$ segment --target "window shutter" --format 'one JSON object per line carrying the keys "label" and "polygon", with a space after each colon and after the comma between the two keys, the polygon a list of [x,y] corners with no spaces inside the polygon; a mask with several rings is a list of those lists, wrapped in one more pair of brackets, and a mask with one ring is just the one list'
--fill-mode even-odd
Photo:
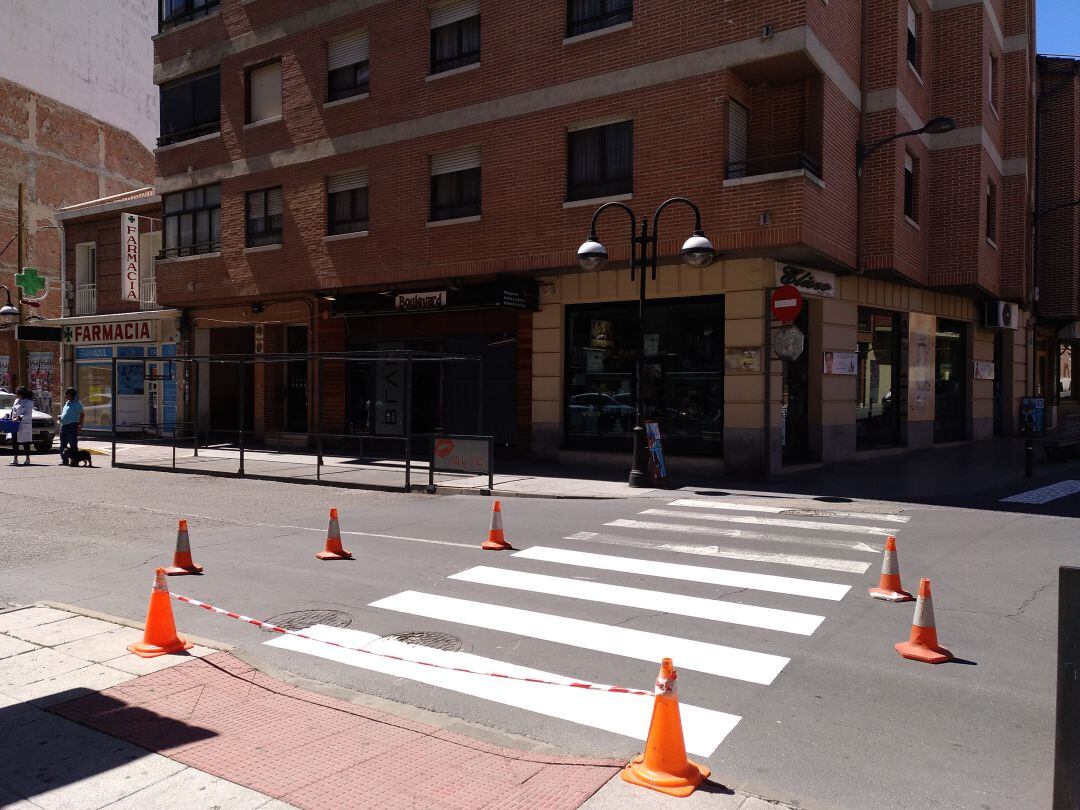
{"label": "window shutter", "polygon": [[365,187],[369,186],[368,177],[368,173],[366,169],[360,169],[354,171],[335,175],[328,178],[327,188],[329,194]]}
{"label": "window shutter", "polygon": [[747,160],[748,148],[748,121],[749,113],[747,108],[735,101],[729,101],[728,149],[728,163],[743,163]]}
{"label": "window shutter", "polygon": [[430,9],[431,28],[435,29],[475,16],[479,16],[479,0],[458,0],[458,1],[435,8]]}
{"label": "window shutter", "polygon": [[283,199],[282,188],[278,187],[267,191],[267,216],[281,215],[283,210]]}
{"label": "window shutter", "polygon": [[248,219],[260,219],[265,216],[264,195],[258,192],[253,192],[248,194]]}
{"label": "window shutter", "polygon": [[479,167],[481,163],[481,154],[479,146],[471,146],[431,156],[431,172],[432,176],[452,173]]}
{"label": "window shutter", "polygon": [[908,2],[907,11],[907,20],[908,30],[912,37],[917,37],[917,14],[915,8]]}
{"label": "window shutter", "polygon": [[249,74],[250,120],[254,122],[281,115],[281,63],[275,63],[252,70]]}
{"label": "window shutter", "polygon": [[365,32],[360,34],[355,34],[343,39],[328,44],[328,70],[335,70],[369,60],[369,34]]}
{"label": "window shutter", "polygon": [[914,174],[914,160],[910,154],[905,154],[905,170],[910,173]]}

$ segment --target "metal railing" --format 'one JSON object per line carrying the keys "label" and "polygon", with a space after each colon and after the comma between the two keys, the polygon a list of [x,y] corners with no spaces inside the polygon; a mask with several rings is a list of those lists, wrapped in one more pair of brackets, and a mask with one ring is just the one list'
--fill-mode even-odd
{"label": "metal railing", "polygon": [[728,162],[726,179],[734,179],[788,171],[806,170],[821,179],[822,175],[821,162],[805,152],[793,152],[752,158],[742,161]]}
{"label": "metal railing", "polygon": [[158,308],[157,295],[156,278],[141,278],[140,285],[140,310],[153,310]]}
{"label": "metal railing", "polygon": [[97,307],[96,302],[96,284],[78,284],[76,290],[75,315],[92,315],[96,314]]}

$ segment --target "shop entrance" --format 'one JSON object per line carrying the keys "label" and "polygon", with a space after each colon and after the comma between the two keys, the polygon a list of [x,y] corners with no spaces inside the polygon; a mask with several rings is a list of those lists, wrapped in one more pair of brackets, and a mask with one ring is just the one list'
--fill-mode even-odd
{"label": "shop entrance", "polygon": [[968,438],[967,421],[968,388],[967,328],[963,322],[938,319],[936,338],[935,377],[935,409],[934,442],[948,442],[961,441]]}
{"label": "shop entrance", "polygon": [[[208,419],[212,442],[229,442],[235,439],[234,434],[242,429],[249,432],[254,429],[254,397],[250,394],[243,399],[243,409],[241,413],[239,395],[242,385],[247,392],[254,391],[254,364],[213,363],[208,365],[209,381],[209,406]],[[209,342],[210,354],[214,356],[253,354],[255,349],[255,327],[239,327],[209,329]],[[219,430],[220,435],[212,435]]]}
{"label": "shop entrance", "polygon": [[896,446],[899,442],[900,366],[900,318],[898,313],[859,308],[857,326],[858,364],[857,373],[856,448],[861,450]]}
{"label": "shop entrance", "polygon": [[809,307],[804,307],[794,324],[806,337],[807,342],[801,355],[794,361],[783,362],[784,369],[782,399],[783,425],[784,429],[782,461],[784,465],[804,463],[812,460],[809,425],[809,358],[812,353],[809,343]]}
{"label": "shop entrance", "polygon": [[[303,360],[287,362],[285,377],[285,431],[293,433],[308,433],[308,376],[307,363]],[[285,341],[287,354],[305,354],[308,350],[308,327],[291,325],[286,327]]]}

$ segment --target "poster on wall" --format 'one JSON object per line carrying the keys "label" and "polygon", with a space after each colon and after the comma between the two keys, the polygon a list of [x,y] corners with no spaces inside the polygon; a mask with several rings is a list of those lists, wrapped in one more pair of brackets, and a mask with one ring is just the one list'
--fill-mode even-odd
{"label": "poster on wall", "polygon": [[[373,414],[374,424],[373,433],[377,435],[398,436],[405,436],[405,362],[390,360],[378,360],[375,364],[375,397],[368,411]],[[381,344],[377,347],[380,352],[385,352],[403,349],[403,344]]]}
{"label": "poster on wall", "polygon": [[35,409],[45,413],[52,413],[53,403],[52,384],[54,356],[52,352],[28,352],[28,361],[29,380]]}
{"label": "poster on wall", "polygon": [[608,348],[614,345],[614,327],[613,322],[605,320],[592,319],[590,323],[590,345],[597,348]]}
{"label": "poster on wall", "polygon": [[762,365],[761,361],[762,347],[727,347],[725,351],[725,373],[760,373]]}
{"label": "poster on wall", "polygon": [[848,375],[852,376],[856,375],[857,371],[858,354],[855,352],[843,352],[827,351],[823,353],[823,373],[827,375]]}
{"label": "poster on wall", "polygon": [[1020,429],[1022,433],[1042,433],[1045,428],[1045,400],[1041,397],[1022,397],[1021,402],[1021,412]]}
{"label": "poster on wall", "polygon": [[[177,387],[175,362],[166,362],[162,364],[161,403],[161,425],[166,435],[172,435],[176,427],[177,405]],[[176,344],[164,344],[161,349],[161,357],[175,357],[177,352]]]}
{"label": "poster on wall", "polygon": [[659,423],[652,420],[645,420],[644,426],[649,454],[648,470],[649,476],[654,485],[664,485],[668,478]]}
{"label": "poster on wall", "polygon": [[936,318],[932,315],[912,312],[909,316],[909,378],[908,419],[915,421],[933,420],[935,411],[934,393]]}
{"label": "poster on wall", "polygon": [[10,360],[9,356],[0,355],[0,390],[10,391],[10,381],[9,376]]}
{"label": "poster on wall", "polygon": [[[116,368],[116,386],[117,390],[116,419],[117,427],[139,427],[146,421],[145,414],[146,399],[145,394],[145,374],[143,362],[118,362]],[[117,357],[131,357],[142,356],[143,350],[139,347],[117,347]]]}
{"label": "poster on wall", "polygon": [[977,380],[995,380],[995,365],[993,361],[975,361],[974,366],[974,378]]}

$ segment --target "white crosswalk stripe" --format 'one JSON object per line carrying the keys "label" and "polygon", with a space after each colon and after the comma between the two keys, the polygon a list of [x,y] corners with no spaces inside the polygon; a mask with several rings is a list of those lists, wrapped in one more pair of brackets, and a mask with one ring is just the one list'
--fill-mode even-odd
{"label": "white crosswalk stripe", "polygon": [[372,607],[495,630],[645,661],[659,661],[664,657],[673,657],[681,668],[761,684],[770,684],[790,660],[786,657],[756,652],[715,644],[533,611],[413,591],[405,591],[372,603]]}
{"label": "white crosswalk stripe", "polygon": [[[869,544],[863,541],[844,538],[838,539],[823,537],[806,537],[757,532],[752,530],[730,528],[721,526],[712,528],[707,532],[697,532],[718,536],[744,539],[818,546],[824,548],[836,548],[862,552],[881,553],[882,546]],[[668,517],[722,523],[730,523],[728,516],[659,509],[646,509],[638,514],[654,517]]]}
{"label": "white crosswalk stripe", "polygon": [[660,605],[665,613],[681,615],[809,636],[825,621],[822,616],[720,601],[678,594],[543,575],[485,566],[478,566],[452,575],[450,579],[506,588],[646,609],[655,609]]}
{"label": "white crosswalk stripe", "polygon": [[810,510],[759,504],[750,504],[719,500],[679,499],[669,503],[670,506],[688,507],[721,510],[743,511],[774,514],[786,514],[797,513],[805,517],[807,512],[815,512],[814,516],[840,518],[849,518],[901,523],[906,523],[910,521],[910,516],[881,513],[842,511],[827,509],[814,509]]}
{"label": "white crosswalk stripe", "polygon": [[[402,678],[640,740],[646,737],[652,710],[652,699],[645,697],[616,693],[596,692],[486,677],[368,655],[290,636],[282,636],[266,642],[269,646],[279,647]],[[451,652],[425,647],[412,646],[357,630],[317,625],[304,631],[316,638],[417,660],[423,658],[444,667],[459,667],[476,671],[493,671],[515,676],[567,683],[581,680],[462,652]],[[740,716],[695,705],[682,701],[680,709],[687,751],[698,756],[709,757],[740,720]]]}
{"label": "white crosswalk stripe", "polygon": [[[886,536],[895,534],[895,530],[881,527],[828,523],[816,523],[811,521],[767,518],[760,518],[752,516],[718,515],[713,518],[726,523],[808,529],[857,534],[864,534]],[[611,527],[634,528],[702,534],[718,534],[713,528],[684,524],[676,524],[619,519],[603,524]]]}

